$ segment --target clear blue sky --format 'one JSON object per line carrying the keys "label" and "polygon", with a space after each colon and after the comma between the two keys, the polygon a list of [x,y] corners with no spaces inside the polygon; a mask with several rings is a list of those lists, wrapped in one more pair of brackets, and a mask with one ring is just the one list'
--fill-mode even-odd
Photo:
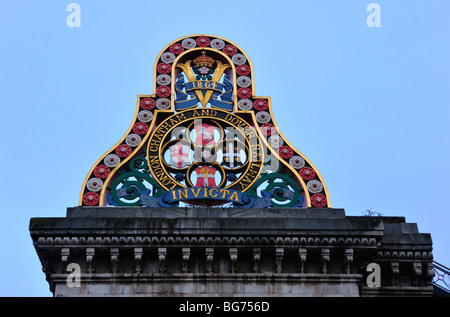
{"label": "clear blue sky", "polygon": [[[133,118],[138,94],[152,94],[154,60],[164,46],[180,37],[193,34],[213,34],[232,40],[247,53],[253,63],[256,95],[271,97],[275,118],[286,138],[314,164],[328,187],[332,208],[345,208],[347,215],[360,215],[369,208],[386,216],[405,216],[407,221],[418,223],[420,232],[432,234],[435,260],[449,267],[450,217],[449,197],[450,161],[450,24],[448,20],[450,0],[345,1],[325,0],[293,1],[215,1],[201,4],[184,1],[17,0],[0,1],[0,6],[0,194],[0,296],[51,296],[29,234],[28,227],[30,217],[64,217],[67,207],[76,206],[84,178],[97,159],[114,145],[126,132]],[[68,28],[66,6],[73,1],[81,6],[81,28]],[[366,5],[377,2],[381,9],[381,28],[368,28]]]}

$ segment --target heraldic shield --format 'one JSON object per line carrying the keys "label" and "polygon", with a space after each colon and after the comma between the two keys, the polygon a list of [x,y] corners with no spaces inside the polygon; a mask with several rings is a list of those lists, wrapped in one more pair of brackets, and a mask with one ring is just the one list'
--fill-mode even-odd
{"label": "heraldic shield", "polygon": [[138,95],[135,116],[129,129],[116,145],[99,158],[89,172],[83,184],[79,200],[79,206],[205,206],[222,205],[230,207],[267,207],[330,208],[330,199],[324,182],[314,165],[284,137],[275,121],[270,97],[255,97],[253,67],[248,55],[233,42],[217,36],[207,35],[191,35],[176,40],[164,47],[156,59],[153,74],[153,95]]}

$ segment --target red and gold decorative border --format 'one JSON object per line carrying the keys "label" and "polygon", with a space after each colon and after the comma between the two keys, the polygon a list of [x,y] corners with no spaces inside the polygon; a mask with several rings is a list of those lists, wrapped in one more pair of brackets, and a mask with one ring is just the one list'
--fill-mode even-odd
{"label": "red and gold decorative border", "polygon": [[[330,200],[325,183],[314,165],[284,137],[274,119],[270,97],[255,96],[254,72],[252,64],[246,53],[237,44],[217,36],[200,34],[183,37],[167,45],[158,55],[154,65],[153,78],[153,95],[138,95],[136,109],[132,123],[122,138],[108,151],[98,159],[87,175],[83,183],[79,199],[79,206],[107,206],[106,189],[112,182],[117,171],[134,156],[141,152],[155,126],[158,114],[174,112],[175,89],[174,88],[176,63],[181,56],[192,50],[209,50],[218,52],[231,61],[233,75],[234,97],[234,114],[245,113],[250,114],[256,127],[262,138],[268,148],[296,177],[304,190],[307,207],[330,208]],[[157,81],[157,76],[171,74],[171,86],[164,84],[163,76]],[[278,137],[270,138],[276,130]]]}

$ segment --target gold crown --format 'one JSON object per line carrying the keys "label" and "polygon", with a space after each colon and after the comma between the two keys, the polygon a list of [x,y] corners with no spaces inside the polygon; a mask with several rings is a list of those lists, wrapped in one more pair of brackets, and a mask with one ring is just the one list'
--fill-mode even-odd
{"label": "gold crown", "polygon": [[201,56],[198,57],[193,60],[194,63],[197,68],[206,66],[204,67],[212,68],[213,65],[215,61],[213,58],[206,56],[206,52],[204,51],[203,51]]}

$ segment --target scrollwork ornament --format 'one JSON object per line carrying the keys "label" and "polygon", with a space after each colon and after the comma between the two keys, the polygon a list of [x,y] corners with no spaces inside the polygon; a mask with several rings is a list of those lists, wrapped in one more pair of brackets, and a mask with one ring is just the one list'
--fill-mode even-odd
{"label": "scrollwork ornament", "polygon": [[251,84],[251,79],[249,77],[245,76],[239,76],[237,79],[237,85],[240,87],[249,87]]}
{"label": "scrollwork ornament", "polygon": [[115,154],[110,154],[106,156],[104,160],[105,165],[111,168],[115,167],[120,164],[121,159],[120,158],[120,157]]}
{"label": "scrollwork ornament", "polygon": [[131,134],[127,136],[125,142],[126,140],[127,145],[129,145],[131,147],[135,147],[139,145],[142,140],[140,136],[136,134]]}
{"label": "scrollwork ornament", "polygon": [[247,60],[245,56],[245,55],[238,53],[239,54],[235,54],[232,58],[233,63],[236,65],[243,65]]}
{"label": "scrollwork ornament", "polygon": [[309,180],[307,184],[308,191],[314,194],[320,193],[322,191],[323,187],[322,183],[320,181],[316,180]]}
{"label": "scrollwork ornament", "polygon": [[[280,166],[277,171],[273,173],[263,174],[250,188],[246,193],[256,199],[265,197],[272,200],[272,207],[303,207],[303,197],[300,193],[303,191],[289,174],[284,174],[280,173]],[[259,191],[260,185],[268,181],[268,185],[263,190]]]}
{"label": "scrollwork ornament", "polygon": [[305,166],[305,160],[300,156],[292,156],[289,161],[289,164],[295,169],[300,169]]}
{"label": "scrollwork ornament", "polygon": [[153,113],[147,110],[143,110],[138,113],[138,120],[142,122],[148,123],[149,122],[153,119]]}
{"label": "scrollwork ornament", "polygon": [[257,122],[263,124],[263,123],[267,123],[269,122],[271,118],[269,113],[265,111],[261,111],[256,114],[256,118]]}
{"label": "scrollwork ornament", "polygon": [[103,186],[103,182],[101,179],[97,178],[92,178],[90,179],[89,179],[86,185],[87,189],[91,192],[96,192],[100,191]]}
{"label": "scrollwork ornament", "polygon": [[[157,197],[164,193],[161,188],[154,179],[150,176],[148,166],[145,157],[140,156],[132,159],[128,162],[128,172],[121,173],[112,183],[110,186],[110,194],[108,194],[108,204],[115,206],[119,205],[122,206],[137,206],[141,205],[150,206],[157,206]],[[152,197],[148,195],[152,192]],[[151,188],[146,187],[150,185]]]}

